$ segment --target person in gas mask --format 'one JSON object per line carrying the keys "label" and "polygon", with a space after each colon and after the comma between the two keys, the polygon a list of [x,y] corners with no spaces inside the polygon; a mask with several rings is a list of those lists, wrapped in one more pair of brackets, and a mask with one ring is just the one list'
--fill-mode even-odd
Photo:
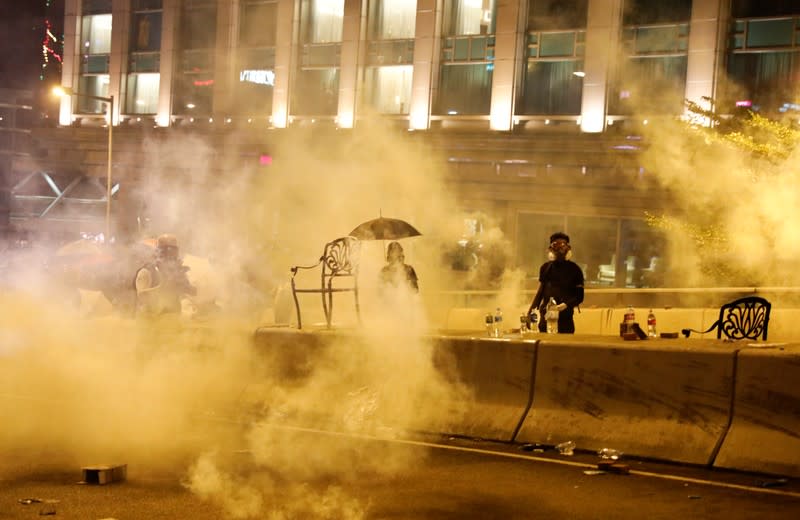
{"label": "person in gas mask", "polygon": [[155,258],[137,271],[134,284],[137,296],[136,307],[136,312],[152,315],[181,312],[181,300],[185,297],[197,295],[196,289],[190,282],[187,275],[189,268],[184,265],[180,256],[176,236],[169,234],[164,234],[158,237]]}
{"label": "person in gas mask", "polygon": [[582,303],[584,298],[584,278],[583,273],[579,266],[570,260],[572,254],[569,236],[562,232],[556,232],[550,236],[550,244],[548,250],[549,260],[540,267],[539,274],[539,285],[528,311],[529,316],[538,309],[540,318],[538,324],[540,332],[546,332],[546,307],[551,297],[555,299],[559,310],[558,327],[558,333],[575,333],[574,314],[574,309]]}

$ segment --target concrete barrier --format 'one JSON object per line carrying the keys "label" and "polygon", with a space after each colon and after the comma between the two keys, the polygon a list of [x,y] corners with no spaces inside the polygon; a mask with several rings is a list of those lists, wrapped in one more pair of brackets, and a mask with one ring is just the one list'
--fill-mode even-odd
{"label": "concrete barrier", "polygon": [[714,462],[714,466],[800,477],[800,387],[800,345],[745,348],[738,353],[732,423]]}
{"label": "concrete barrier", "polygon": [[466,392],[461,403],[453,403],[460,411],[458,422],[448,425],[446,433],[506,441],[511,441],[529,406],[536,347],[536,341],[531,341],[445,337],[435,339],[434,361],[437,367],[449,381],[464,385]]}
{"label": "concrete barrier", "polygon": [[542,339],[538,346],[532,406],[515,440],[519,442],[535,442],[553,444],[573,440],[579,449],[597,450],[609,447],[633,455],[698,464],[709,464],[728,423],[734,360],[734,349],[718,343],[698,340],[690,347],[670,340],[658,340],[613,344],[596,341],[579,341],[560,337],[554,340]]}

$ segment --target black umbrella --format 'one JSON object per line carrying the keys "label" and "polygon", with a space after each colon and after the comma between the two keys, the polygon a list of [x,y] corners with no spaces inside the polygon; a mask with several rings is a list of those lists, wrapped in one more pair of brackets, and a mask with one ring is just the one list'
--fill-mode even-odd
{"label": "black umbrella", "polygon": [[360,240],[394,240],[422,235],[419,231],[410,224],[403,220],[391,218],[387,218],[381,217],[363,223],[359,225],[348,234]]}

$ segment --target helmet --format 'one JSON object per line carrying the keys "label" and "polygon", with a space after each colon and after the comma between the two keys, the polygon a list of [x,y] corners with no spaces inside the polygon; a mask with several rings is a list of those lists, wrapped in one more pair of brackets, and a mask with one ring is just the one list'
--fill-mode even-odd
{"label": "helmet", "polygon": [[171,234],[161,234],[157,239],[157,247],[160,249],[168,247],[173,247],[177,248],[178,246],[177,238]]}
{"label": "helmet", "polygon": [[171,234],[162,234],[157,239],[157,248],[158,254],[162,257],[178,257],[178,245],[177,238]]}

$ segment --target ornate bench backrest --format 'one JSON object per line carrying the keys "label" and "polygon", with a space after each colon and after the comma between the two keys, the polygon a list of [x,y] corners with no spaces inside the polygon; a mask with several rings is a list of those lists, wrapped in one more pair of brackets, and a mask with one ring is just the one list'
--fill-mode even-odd
{"label": "ornate bench backrest", "polygon": [[333,277],[344,276],[352,276],[357,277],[360,257],[360,244],[358,240],[352,237],[343,237],[334,240],[326,244],[321,258],[322,266],[323,280]]}
{"label": "ornate bench backrest", "polygon": [[763,298],[755,296],[748,296],[726,304],[721,307],[717,327],[717,337],[721,338],[723,334],[729,339],[767,339],[769,319],[771,308],[770,302]]}

